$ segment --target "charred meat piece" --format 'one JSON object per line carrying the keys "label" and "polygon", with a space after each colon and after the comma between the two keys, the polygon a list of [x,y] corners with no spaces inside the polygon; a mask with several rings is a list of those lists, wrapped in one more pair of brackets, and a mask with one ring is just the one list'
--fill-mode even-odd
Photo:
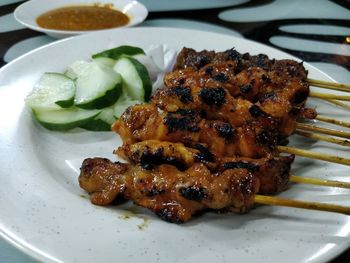
{"label": "charred meat piece", "polygon": [[149,104],[145,104],[143,105],[137,105],[129,107],[112,127],[112,130],[118,133],[121,137],[124,143],[132,143],[140,141],[152,139],[157,140],[175,142],[194,141],[198,141],[200,129],[204,121],[201,117],[201,112],[196,110],[182,110],[180,109],[175,112],[164,112],[159,110],[155,105]]}
{"label": "charred meat piece", "polygon": [[273,156],[269,155],[260,159],[255,159],[244,157],[218,157],[205,151],[209,149],[203,149],[204,145],[195,145],[187,147],[180,143],[173,143],[150,140],[130,145],[125,144],[116,151],[119,156],[133,164],[138,164],[145,169],[152,170],[156,165],[168,164],[172,165],[182,171],[188,169],[197,162],[203,163],[212,173],[221,172],[228,169],[246,169],[258,177],[260,181],[260,188],[259,193],[264,194],[274,194],[286,189],[289,180],[291,165],[294,159],[294,155],[284,156]]}
{"label": "charred meat piece", "polygon": [[294,160],[294,155],[289,155],[287,156],[269,156],[259,159],[254,159],[242,157],[231,157],[223,158],[220,165],[218,169],[220,170],[233,169],[246,169],[251,172],[259,178],[260,183],[259,194],[275,194],[285,190],[288,186],[290,175],[291,165]]}
{"label": "charred meat piece", "polygon": [[[146,105],[144,111],[140,105],[130,107],[112,127],[113,131],[119,133],[124,143],[129,144],[147,140],[154,140],[172,142],[180,142],[186,145],[201,143],[207,145],[209,151],[218,156],[226,156],[239,155],[254,158],[259,158],[264,156],[274,150],[277,142],[278,136],[274,127],[271,123],[269,118],[259,117],[263,113],[254,107],[249,114],[254,115],[255,120],[249,121],[246,125],[237,128],[227,122],[216,120],[207,120],[193,113],[197,111],[191,110],[191,116],[181,114],[182,110],[178,110],[174,113],[159,112],[156,106]],[[144,120],[144,124],[138,121],[138,126],[133,126],[134,115],[139,116],[139,120]],[[149,114],[151,107],[153,107],[153,114]],[[144,113],[148,118],[144,117]]]}
{"label": "charred meat piece", "polygon": [[236,74],[243,70],[252,67],[258,67],[267,70],[274,70],[304,80],[307,78],[307,70],[303,66],[303,64],[296,61],[287,59],[280,60],[270,59],[266,54],[251,55],[247,53],[242,54],[233,48],[222,52],[219,52],[204,50],[198,52],[193,49],[185,47],[179,52],[178,57],[173,69],[176,70],[188,68],[193,68],[198,70],[208,64],[218,64],[229,61],[236,63]]}
{"label": "charred meat piece", "polygon": [[199,70],[192,68],[188,68],[177,70],[170,72],[165,75],[164,82],[167,87],[183,87],[190,86],[209,87],[213,88],[218,87],[226,88],[233,96],[237,95],[237,91],[231,93],[235,89],[236,75],[236,63],[228,61],[220,64],[209,64],[205,66]]}
{"label": "charred meat piece", "polygon": [[178,54],[175,65],[174,64],[174,69],[181,69],[185,68],[190,67],[190,68],[199,69],[208,64],[214,59],[215,55],[216,55],[214,51],[209,51],[205,50],[198,52],[193,49],[189,48],[183,48],[179,54]]}
{"label": "charred meat piece", "polygon": [[241,71],[241,72],[236,75],[232,84],[232,88],[228,91],[234,96],[240,96],[254,103],[255,103],[261,100],[265,97],[274,92],[281,92],[287,88],[293,91],[293,96],[290,96],[290,102],[293,106],[297,106],[304,105],[309,94],[309,87],[307,83],[299,78],[290,76],[284,72],[280,72],[273,70],[268,71],[257,67],[251,67]]}
{"label": "charred meat piece", "polygon": [[[145,169],[151,170],[157,165],[164,164],[168,164],[172,165],[176,167],[180,170],[185,170],[191,166],[196,162],[198,154],[200,156],[200,151],[196,149],[190,148],[185,147],[182,143],[175,143],[163,141],[153,140],[147,140],[132,144],[124,144],[115,151],[116,154],[126,160],[131,162],[133,164],[139,164]],[[202,158],[201,161],[205,161]]]}
{"label": "charred meat piece", "polygon": [[[227,90],[221,87],[213,87],[187,86],[181,87],[175,86],[177,87],[167,87],[158,90],[152,98],[151,103],[155,104],[161,109],[165,111],[172,112],[182,109],[188,109],[201,111],[208,120],[221,120],[229,123],[235,127],[239,127],[249,122],[261,120],[259,121],[263,122],[259,125],[264,125],[264,123],[270,127],[274,126],[278,127],[277,125],[268,113],[264,115],[254,116],[251,113],[251,107],[257,107],[253,103],[241,98],[235,98],[230,95]],[[183,94],[186,94],[186,98],[190,98],[189,102],[185,101]],[[262,112],[265,109],[261,108]]]}
{"label": "charred meat piece", "polygon": [[254,104],[259,107],[278,124],[280,131],[280,137],[286,137],[294,133],[297,117],[306,117],[298,113],[303,112],[304,106],[309,93],[309,88],[307,84],[299,79],[285,74],[279,74],[275,71],[269,72],[260,68],[255,67],[242,71],[238,75],[228,78],[228,83],[222,83],[208,80],[212,77],[201,73],[202,70],[196,71],[190,68],[183,70],[174,71],[166,75],[164,80],[166,87],[158,91],[153,97],[152,101],[162,109],[172,111],[180,108],[203,109],[209,119],[219,119],[227,121],[236,126],[240,126],[245,122],[249,121],[251,117],[248,113],[248,109]]}
{"label": "charred meat piece", "polygon": [[[255,103],[271,92],[283,89],[290,81],[294,82],[293,88],[296,95],[294,100],[290,102],[296,105],[304,105],[309,93],[309,88],[306,82],[297,77],[291,76],[286,72],[282,72],[274,70],[266,70],[259,67],[249,67],[236,74],[235,67],[236,69],[235,63],[229,61],[221,64],[209,64],[198,70],[191,68],[187,68],[173,71],[166,74],[164,80],[166,87],[177,88],[173,91],[182,91],[181,88],[195,86],[203,88],[206,87],[221,87],[225,89],[235,98],[240,97],[249,101]],[[182,96],[189,104],[192,100],[187,96]]]}
{"label": "charred meat piece", "polygon": [[128,200],[132,200],[136,204],[149,209],[165,221],[176,223],[180,223],[188,221],[193,215],[205,209],[211,209],[220,210],[225,209],[240,213],[248,211],[252,206],[254,202],[254,195],[259,191],[259,180],[250,172],[245,169],[229,169],[217,174],[213,174],[206,168],[204,164],[195,164],[185,171],[180,171],[172,165],[161,165],[157,166],[152,170],[143,169],[141,166],[118,163],[114,163],[106,159],[100,158],[93,158],[84,160],[79,178],[79,183],[81,187],[91,194],[91,202],[97,205],[111,205],[116,197],[121,196]]}

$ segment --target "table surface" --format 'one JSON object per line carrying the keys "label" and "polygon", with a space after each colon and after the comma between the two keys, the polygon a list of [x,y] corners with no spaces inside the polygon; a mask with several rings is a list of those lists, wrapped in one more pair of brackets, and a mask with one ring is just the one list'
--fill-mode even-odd
{"label": "table surface", "polygon": [[[258,1],[240,0],[178,0],[174,1],[138,0],[144,3],[150,12],[146,20],[141,26],[190,28],[223,33],[233,35],[263,43],[292,54],[317,67],[339,82],[350,83],[350,0],[344,0],[297,0],[293,1],[281,0],[262,0]],[[17,0],[0,0],[0,67],[8,63],[19,56],[38,47],[56,41],[53,38],[28,29],[15,21],[13,14],[14,9],[24,1]],[[0,238],[0,262],[11,262],[15,263],[36,262]],[[347,262],[350,257],[350,248],[332,262]]]}

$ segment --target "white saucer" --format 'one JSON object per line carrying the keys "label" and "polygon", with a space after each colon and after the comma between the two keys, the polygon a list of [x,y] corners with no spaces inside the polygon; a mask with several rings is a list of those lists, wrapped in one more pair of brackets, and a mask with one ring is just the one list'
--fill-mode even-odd
{"label": "white saucer", "polygon": [[[98,2],[95,0],[57,0],[53,1],[41,0],[33,0],[26,2],[16,8],[14,15],[17,21],[29,28],[36,31],[42,32],[46,34],[55,38],[63,38],[75,35],[93,32],[102,30],[78,31],[60,30],[56,30],[44,28],[39,26],[36,22],[37,17],[46,12],[50,10],[66,6],[83,5],[90,5],[95,4]],[[134,26],[144,21],[148,15],[148,11],[146,7],[142,4],[137,1],[127,0],[99,0],[98,3],[100,4],[112,4],[114,8],[120,11],[129,16],[130,22],[126,25],[119,28],[128,27]]]}

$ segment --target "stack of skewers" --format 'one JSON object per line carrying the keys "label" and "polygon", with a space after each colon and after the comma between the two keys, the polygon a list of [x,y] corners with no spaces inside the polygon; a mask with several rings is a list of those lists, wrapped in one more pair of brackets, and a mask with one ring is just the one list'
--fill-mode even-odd
{"label": "stack of skewers", "polygon": [[350,147],[349,140],[327,136],[350,138],[348,133],[307,124],[310,119],[350,127],[349,123],[317,115],[315,110],[304,105],[309,96],[325,99],[340,106],[348,106],[337,100],[349,100],[348,96],[322,94],[309,91],[309,84],[344,91],[350,91],[350,87],[342,84],[337,85],[308,79],[307,72],[301,63],[291,60],[271,60],[265,55],[252,56],[248,53],[242,54],[233,49],[222,52],[217,52],[204,50],[199,52],[189,48],[183,48],[178,55],[173,71],[166,74],[164,81],[165,87],[156,91],[149,104],[136,105],[128,108],[112,128],[121,137],[123,144],[114,152],[129,163],[112,162],[103,158],[91,158],[84,160],[79,178],[80,186],[91,194],[91,202],[98,205],[109,205],[121,199],[131,200],[138,205],[148,208],[166,221],[179,223],[188,221],[194,214],[207,209],[225,211],[246,212],[255,204],[266,204],[296,207],[350,214],[350,208],[336,205],[285,199],[272,196],[286,189],[291,182],[350,188],[350,183],[301,177],[291,174],[291,166],[296,155],[349,165],[350,159],[285,146],[293,133],[310,138]]}

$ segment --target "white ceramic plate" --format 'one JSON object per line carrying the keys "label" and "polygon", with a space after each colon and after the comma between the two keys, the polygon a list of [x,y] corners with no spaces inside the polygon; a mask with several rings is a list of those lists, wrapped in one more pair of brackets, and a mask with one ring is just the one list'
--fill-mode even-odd
{"label": "white ceramic plate", "polygon": [[[113,160],[112,150],[122,143],[115,133],[96,133],[79,130],[63,133],[45,130],[33,121],[30,111],[24,107],[23,99],[44,71],[63,71],[67,65],[78,59],[88,59],[90,55],[101,50],[124,44],[135,45],[146,48],[154,44],[166,44],[171,48],[178,50],[184,46],[202,49],[224,50],[235,46],[239,52],[265,53],[275,58],[294,58],[278,50],[253,42],[229,36],[198,31],[164,28],[132,28],[84,35],[57,42],[31,52],[10,63],[0,70],[0,175],[0,205],[1,209],[0,234],[26,253],[40,260],[50,262],[201,262],[280,262],[325,262],[350,246],[350,217],[339,214],[298,209],[265,206],[256,208],[246,215],[208,213],[182,225],[166,223],[142,208],[135,209],[130,203],[115,207],[98,207],[91,204],[85,192],[79,188],[77,180],[81,163],[87,157],[103,156]],[[302,185],[294,185],[280,196],[284,197],[350,205],[350,190]],[[349,181],[349,167],[320,161],[297,158],[292,170],[296,174],[307,176]],[[340,147],[303,140],[293,135],[292,144],[319,151],[349,156],[349,152]],[[339,109],[316,101],[319,112],[349,121],[348,113]],[[311,78],[330,80],[325,74],[307,64]],[[127,220],[130,209],[137,212]]]}
{"label": "white ceramic plate", "polygon": [[129,27],[134,26],[144,21],[148,15],[148,11],[145,6],[137,1],[131,0],[101,0],[97,1],[93,0],[57,0],[53,1],[41,0],[32,0],[24,3],[17,7],[14,13],[16,20],[24,25],[29,28],[36,31],[42,32],[46,34],[55,38],[62,38],[80,34],[94,32],[94,30],[88,31],[78,31],[60,30],[56,30],[44,28],[39,26],[36,22],[37,17],[46,12],[54,9],[63,7],[67,6],[82,5],[92,5],[97,3],[102,4],[112,4],[114,8],[122,12],[127,15],[130,19],[129,23],[122,27]]}

